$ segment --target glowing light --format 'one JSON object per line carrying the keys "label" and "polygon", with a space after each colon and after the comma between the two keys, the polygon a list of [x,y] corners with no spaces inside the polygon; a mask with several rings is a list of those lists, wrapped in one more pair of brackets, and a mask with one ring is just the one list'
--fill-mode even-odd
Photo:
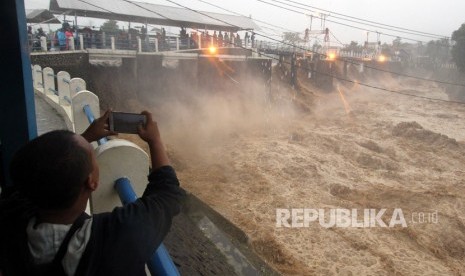
{"label": "glowing light", "polygon": [[209,50],[210,54],[215,54],[217,51],[216,47],[211,46],[210,48],[209,46]]}
{"label": "glowing light", "polygon": [[327,58],[330,60],[335,60],[336,56],[337,55],[333,52],[331,52],[327,54]]}
{"label": "glowing light", "polygon": [[386,61],[386,57],[383,55],[381,55],[378,57],[378,61],[381,62],[385,62]]}

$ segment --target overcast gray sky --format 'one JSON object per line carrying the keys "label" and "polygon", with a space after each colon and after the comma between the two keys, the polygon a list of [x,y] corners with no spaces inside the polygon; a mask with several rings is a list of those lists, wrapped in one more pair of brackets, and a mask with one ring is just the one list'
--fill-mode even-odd
{"label": "overcast gray sky", "polygon": [[[336,38],[343,43],[348,43],[353,40],[361,43],[366,40],[368,30],[368,39],[371,43],[377,40],[376,31],[386,34],[379,37],[382,42],[391,43],[394,37],[386,35],[391,34],[395,36],[405,37],[404,42],[412,42],[406,38],[428,42],[433,38],[412,35],[365,25],[358,24],[337,18],[342,16],[333,13],[342,14],[408,29],[446,36],[451,36],[452,32],[460,27],[465,21],[465,0],[382,0],[291,0],[334,12],[327,17],[326,25],[336,37],[331,37],[331,44],[337,44]],[[244,15],[251,15],[253,19],[258,19],[286,29],[302,32],[310,25],[310,14],[319,17],[318,10],[308,8],[306,10],[289,6],[297,4],[284,0],[276,0],[285,4],[270,0],[263,0],[268,2],[302,12],[296,13],[255,0],[203,0]],[[223,13],[227,12],[196,0],[173,0],[173,1],[193,9]],[[25,8],[48,8],[49,0],[25,0]],[[285,30],[255,22],[260,26],[269,27],[273,29],[262,28],[263,33],[278,35]],[[145,0],[140,2],[145,2],[173,6],[177,6],[164,0]],[[321,28],[321,19],[313,18],[312,30],[316,30]],[[359,29],[348,27],[328,21],[335,21],[361,28]],[[87,24],[87,22],[80,22],[80,24]],[[323,40],[323,35],[318,37]]]}

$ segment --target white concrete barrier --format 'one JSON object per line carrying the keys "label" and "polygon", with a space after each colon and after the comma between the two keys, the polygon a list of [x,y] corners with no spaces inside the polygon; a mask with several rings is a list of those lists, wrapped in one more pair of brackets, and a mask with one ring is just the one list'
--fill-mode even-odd
{"label": "white concrete barrier", "polygon": [[51,95],[55,95],[56,88],[55,83],[55,77],[53,68],[47,67],[43,69],[43,75],[44,87],[44,91],[45,95],[49,96]]}
{"label": "white concrete barrier", "polygon": [[80,50],[84,50],[84,38],[82,34],[79,34],[80,49]]}
{"label": "white concrete barrier", "polygon": [[116,206],[121,206],[121,202],[117,194],[114,189],[114,185],[116,180],[122,177],[126,177],[130,180],[136,194],[140,198],[148,182],[147,177],[149,170],[149,158],[145,151],[136,145],[126,140],[114,139],[96,148],[96,155],[100,170],[100,180],[98,189],[92,193],[91,202],[91,209],[92,213],[109,212]]}
{"label": "white concrete barrier", "polygon": [[79,134],[83,133],[90,124],[88,119],[84,111],[84,106],[88,104],[93,114],[94,118],[99,118],[100,116],[99,99],[96,95],[89,91],[85,90],[77,93],[71,100],[72,104],[72,116],[74,124],[74,131]]}
{"label": "white concrete barrier", "polygon": [[79,78],[72,78],[70,81],[69,85],[70,95],[71,100],[77,93],[81,91],[86,90],[86,83],[83,79]]}
{"label": "white concrete barrier", "polygon": [[42,73],[42,69],[40,65],[34,65],[33,68],[33,86],[42,93],[44,92],[43,79]]}
{"label": "white concrete barrier", "polygon": [[68,50],[74,51],[75,49],[75,42],[74,37],[69,37],[68,40]]}
{"label": "white concrete barrier", "polygon": [[[53,69],[49,68],[44,68],[40,77],[40,79],[43,79],[43,88],[39,83],[38,87],[34,85],[34,91],[38,96],[42,98],[50,105],[60,114],[61,114],[69,130],[74,131],[74,127],[72,121],[71,106],[64,106],[59,104],[59,99],[57,95],[53,91],[55,84],[54,80]],[[37,72],[39,67],[35,66],[31,69]],[[35,80],[39,79],[39,75],[37,74],[34,76]]]}
{"label": "white concrete barrier", "polygon": [[57,81],[59,101],[60,105],[69,106],[71,105],[70,101],[71,97],[70,92],[70,84],[69,86],[70,80],[70,74],[65,71],[61,71],[57,73]]}
{"label": "white concrete barrier", "polygon": [[48,50],[47,47],[47,41],[45,36],[41,36],[40,39],[41,50],[46,52]]}

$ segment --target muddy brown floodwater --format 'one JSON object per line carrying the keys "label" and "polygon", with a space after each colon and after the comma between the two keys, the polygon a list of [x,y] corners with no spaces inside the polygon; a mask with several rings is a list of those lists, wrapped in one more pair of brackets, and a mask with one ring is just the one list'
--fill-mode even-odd
{"label": "muddy brown floodwater", "polygon": [[[465,105],[433,101],[380,91],[357,85],[349,87],[341,83],[335,83],[341,92],[324,93],[302,82],[308,88],[295,91],[284,85],[273,85],[272,100],[261,93],[198,95],[188,104],[176,101],[166,102],[152,110],[158,118],[162,134],[183,186],[244,231],[248,237],[250,246],[274,268],[285,275],[465,275],[465,123]],[[358,209],[360,214],[365,209],[387,210],[383,220],[387,225],[395,209],[401,209],[408,227],[323,227],[317,222],[298,228],[277,227],[276,208],[345,209]],[[434,83],[381,75],[365,81],[397,91],[428,97],[448,99],[444,89]]]}

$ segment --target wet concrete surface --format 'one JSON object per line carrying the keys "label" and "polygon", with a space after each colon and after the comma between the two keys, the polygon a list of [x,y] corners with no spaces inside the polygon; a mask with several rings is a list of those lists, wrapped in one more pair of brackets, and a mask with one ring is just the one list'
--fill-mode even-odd
{"label": "wet concrete surface", "polygon": [[43,99],[38,96],[35,96],[35,105],[36,119],[38,134],[39,135],[55,130],[63,129],[67,129],[66,123],[59,113],[54,109]]}

